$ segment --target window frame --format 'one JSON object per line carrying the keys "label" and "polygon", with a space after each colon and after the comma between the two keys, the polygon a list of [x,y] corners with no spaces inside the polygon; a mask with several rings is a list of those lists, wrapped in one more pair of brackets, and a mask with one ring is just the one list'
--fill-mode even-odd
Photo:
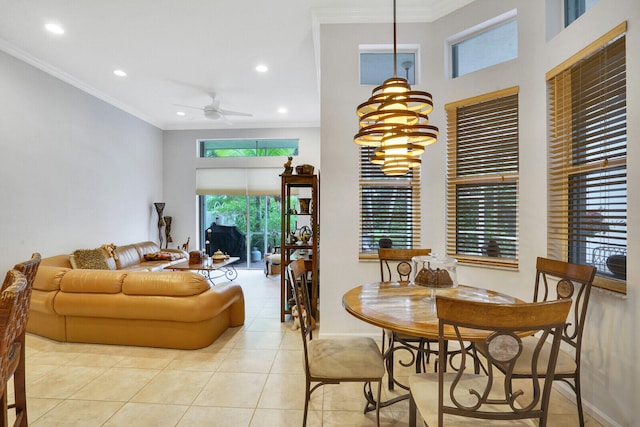
{"label": "window frame", "polygon": [[[549,102],[549,153],[548,164],[549,193],[547,227],[548,253],[552,258],[575,262],[575,258],[584,258],[584,263],[600,267],[593,282],[594,286],[626,295],[627,284],[625,279],[614,277],[606,272],[605,262],[599,258],[609,255],[596,253],[602,247],[626,252],[628,242],[627,237],[627,149],[628,145],[626,103],[626,21],[619,25],[550,71],[546,74]],[[620,65],[620,61],[591,65],[586,61],[609,59],[609,49],[620,48],[614,44],[624,37],[624,64]],[[575,90],[571,72],[578,74],[579,70],[585,73],[597,69],[599,73]],[[573,105],[586,102],[590,108],[579,111],[589,119],[575,118]],[[620,209],[621,202],[619,192],[624,184],[624,211]],[[617,98],[617,109],[614,115],[608,103]],[[593,209],[594,201],[605,208]],[[605,89],[616,90],[613,95],[607,92],[602,95]],[[591,98],[592,93],[601,94],[600,98]],[[611,136],[610,125],[616,132],[615,137]],[[571,189],[577,186],[572,182],[578,182],[579,192]],[[619,106],[624,95],[624,108]],[[593,141],[597,141],[597,152]]]}
{"label": "window frame", "polygon": [[[519,107],[518,103],[519,87],[516,86],[451,103],[445,105],[448,125],[447,146],[447,255],[457,258],[460,263],[517,269],[519,261],[519,144]],[[459,208],[460,189],[470,186],[482,186],[493,187],[506,194],[515,192],[512,203],[507,197],[500,199],[506,207],[515,202],[515,208],[500,211],[491,218],[491,229],[496,230],[502,219],[509,225],[508,229],[512,230],[513,236],[502,236],[503,240],[513,241],[506,246],[509,256],[500,253],[500,246],[496,247],[491,241],[483,241],[483,246],[478,248],[485,254],[459,253],[459,247],[466,245],[459,235],[458,216],[464,214]],[[499,127],[505,131],[492,140],[499,143],[488,152],[490,164],[496,165],[502,153],[510,153],[510,169],[494,172],[489,169],[479,173],[484,168],[475,166],[475,173],[463,172],[470,167],[474,170],[473,161],[468,155],[466,164],[461,164],[458,158],[459,138],[462,134],[458,120],[458,113],[460,109],[501,102],[505,100],[514,110],[510,118],[500,115],[486,117],[479,116],[478,128]],[[482,197],[478,198],[485,207],[492,204],[488,193],[486,198]],[[467,127],[473,127],[473,122],[467,121]],[[469,141],[467,137],[463,142]]]}
{"label": "window frame", "polygon": [[[463,74],[453,73],[457,67],[455,63],[457,59],[456,55],[454,54],[455,46],[463,42],[474,38],[500,27],[513,21],[517,21],[517,9],[513,9],[504,13],[456,34],[446,39],[445,43],[446,47],[445,51],[447,68],[447,78],[454,79],[502,63],[517,59],[518,51],[515,57],[507,60],[494,63]],[[516,50],[518,47],[518,38],[516,35]]]}

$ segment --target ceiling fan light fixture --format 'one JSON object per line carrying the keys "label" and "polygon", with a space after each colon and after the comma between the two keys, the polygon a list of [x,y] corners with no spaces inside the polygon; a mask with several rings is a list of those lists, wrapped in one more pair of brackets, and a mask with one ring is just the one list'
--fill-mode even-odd
{"label": "ceiling fan light fixture", "polygon": [[115,69],[113,72],[113,74],[119,77],[126,77],[127,75],[128,74],[124,71],[120,69]]}
{"label": "ceiling fan light fixture", "polygon": [[228,116],[239,116],[252,117],[251,113],[240,112],[236,111],[227,110],[220,107],[220,101],[217,97],[217,95],[214,91],[208,94],[211,98],[211,103],[203,107],[199,107],[191,105],[179,104],[174,104],[175,106],[199,110],[203,112],[205,118],[213,120],[216,120],[221,118],[226,120]]}
{"label": "ceiling fan light fixture", "polygon": [[266,73],[268,71],[268,67],[267,66],[263,64],[260,64],[255,67],[256,71],[262,73]]}
{"label": "ceiling fan light fixture", "polygon": [[[428,114],[433,111],[433,103],[431,93],[412,90],[406,78],[397,77],[396,11],[396,0],[393,0],[393,24],[394,50],[393,54],[394,70],[394,76],[388,79],[381,85],[373,89],[371,97],[357,107],[356,112],[359,118],[359,130],[354,137],[354,142],[359,145],[376,147],[371,163],[382,165],[382,172],[387,175],[404,175],[412,168],[420,166],[421,161],[419,157],[424,151],[424,147],[437,142],[438,128],[429,124]],[[406,62],[401,65],[407,69],[414,64]]]}

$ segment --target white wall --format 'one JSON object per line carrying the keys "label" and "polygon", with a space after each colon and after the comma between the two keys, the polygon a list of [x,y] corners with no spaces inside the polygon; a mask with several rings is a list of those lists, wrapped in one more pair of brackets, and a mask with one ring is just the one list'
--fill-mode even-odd
{"label": "white wall", "polygon": [[105,243],[123,244],[150,239],[155,221],[152,217],[152,203],[162,196],[162,134],[160,130],[61,81],[7,54],[0,52],[0,152],[2,160],[0,167],[0,271],[4,271],[38,251],[45,257],[70,252],[79,248],[93,248]]}
{"label": "white wall", "polygon": [[[423,227],[422,244],[444,254],[445,245],[445,219],[446,121],[443,107],[446,103],[516,85],[520,86],[520,271],[463,266],[459,267],[459,280],[463,283],[490,288],[531,300],[536,256],[546,256],[546,127],[547,115],[545,73],[623,21],[628,19],[627,54],[629,167],[628,194],[637,194],[640,186],[640,148],[636,143],[640,136],[640,125],[636,119],[640,112],[640,58],[635,47],[640,45],[640,4],[635,0],[602,0],[569,28],[547,41],[545,4],[552,4],[554,0],[531,2],[504,0],[481,0],[430,24],[398,24],[398,43],[420,43],[422,49],[420,82],[412,87],[433,93],[435,109],[429,119],[441,129],[438,142],[428,148],[423,156]],[[392,43],[392,25],[341,25],[321,25],[321,135],[322,143],[321,230],[321,335],[380,334],[376,329],[348,315],[342,307],[341,298],[347,290],[361,283],[378,280],[379,272],[377,263],[358,261],[358,181],[357,148],[352,139],[357,129],[356,106],[370,97],[372,87],[359,87],[358,82],[358,44]],[[602,291],[593,291],[583,351],[583,397],[590,410],[607,425],[631,426],[636,423],[636,408],[640,407],[640,374],[636,358],[640,351],[637,335],[639,304],[637,293],[640,271],[633,263],[628,263],[628,296],[624,299]],[[444,61],[444,39],[514,8],[518,8],[519,54],[518,59],[451,80],[445,78]],[[639,227],[640,201],[631,196],[628,205],[628,253],[631,260],[640,250]]]}
{"label": "white wall", "polygon": [[190,236],[190,248],[195,249],[202,246],[199,240],[199,216],[196,191],[196,168],[227,168],[231,167],[250,168],[270,167],[281,168],[288,159],[285,157],[270,157],[215,159],[198,158],[198,150],[197,141],[201,139],[232,138],[299,138],[299,155],[293,158],[293,166],[305,163],[314,165],[317,174],[320,169],[320,149],[319,128],[297,128],[275,129],[203,130],[164,131],[164,147],[165,159],[164,163],[165,215],[173,216],[172,235],[175,245],[182,244]]}

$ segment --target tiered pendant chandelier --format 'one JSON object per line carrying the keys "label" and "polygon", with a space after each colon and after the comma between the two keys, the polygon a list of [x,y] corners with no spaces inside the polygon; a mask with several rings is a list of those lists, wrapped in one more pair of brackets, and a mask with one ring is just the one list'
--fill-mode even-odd
{"label": "tiered pendant chandelier", "polygon": [[420,156],[425,150],[426,146],[436,142],[439,128],[428,124],[428,115],[433,109],[432,95],[421,91],[413,91],[405,78],[397,77],[396,8],[396,0],[393,0],[393,26],[394,48],[393,54],[394,68],[394,76],[386,80],[382,85],[375,88],[370,99],[357,107],[360,131],[355,135],[354,140],[356,144],[376,147],[375,154],[370,163],[381,165],[383,173],[387,175],[404,175],[412,168],[420,166],[421,162]]}

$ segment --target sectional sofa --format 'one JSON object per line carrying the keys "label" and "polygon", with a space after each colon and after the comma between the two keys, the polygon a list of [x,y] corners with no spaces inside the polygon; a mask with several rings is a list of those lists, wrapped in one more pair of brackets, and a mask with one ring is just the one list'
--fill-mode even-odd
{"label": "sectional sofa", "polygon": [[244,299],[241,285],[229,283],[212,286],[200,273],[163,271],[165,267],[184,260],[178,250],[169,255],[152,241],[135,244],[115,247],[109,246],[103,250],[106,268],[101,264],[95,268],[72,268],[78,260],[67,254],[43,258],[34,282],[29,319],[27,327],[28,332],[59,341],[159,347],[182,349],[195,349],[208,346],[229,327],[237,327],[244,324]]}

